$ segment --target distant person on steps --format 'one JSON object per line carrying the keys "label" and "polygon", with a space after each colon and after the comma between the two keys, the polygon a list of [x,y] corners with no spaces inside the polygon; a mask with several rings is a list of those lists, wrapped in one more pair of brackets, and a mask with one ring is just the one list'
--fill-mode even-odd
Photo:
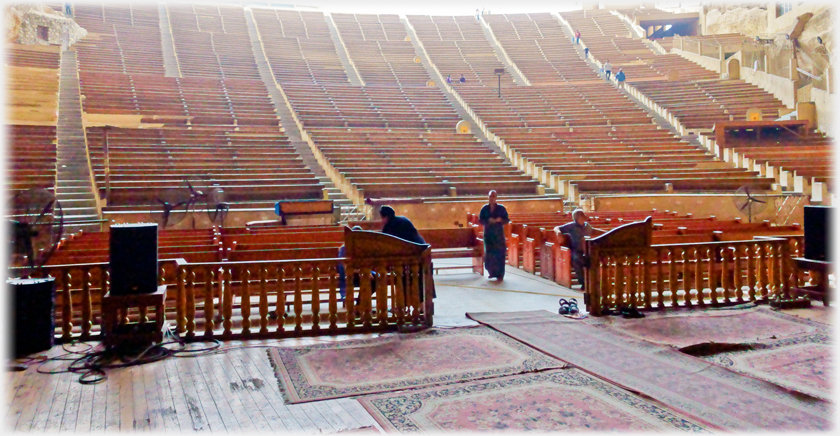
{"label": "distant person on steps", "polygon": [[606,60],[603,66],[604,71],[607,79],[608,80],[610,79],[611,71],[611,65],[608,60]]}
{"label": "distant person on steps", "polygon": [[490,279],[495,278],[502,282],[505,272],[506,243],[505,239],[504,226],[510,222],[506,208],[502,205],[497,203],[497,194],[495,190],[490,190],[488,197],[488,204],[483,206],[479,214],[479,221],[484,227],[485,268],[488,272]]}

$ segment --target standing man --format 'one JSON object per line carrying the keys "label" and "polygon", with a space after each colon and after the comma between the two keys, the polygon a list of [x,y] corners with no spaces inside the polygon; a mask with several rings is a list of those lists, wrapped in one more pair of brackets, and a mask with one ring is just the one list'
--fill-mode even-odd
{"label": "standing man", "polygon": [[621,67],[615,76],[618,83],[618,87],[619,89],[623,88],[623,84],[625,80],[625,75],[622,70]]}
{"label": "standing man", "polygon": [[504,279],[505,268],[506,246],[504,227],[510,221],[506,209],[503,205],[497,204],[497,194],[494,189],[489,192],[488,204],[482,207],[479,216],[479,221],[484,227],[485,266],[491,279],[496,278],[500,281]]}
{"label": "standing man", "polygon": [[557,235],[564,234],[568,235],[571,242],[572,264],[577,278],[582,286],[581,291],[585,291],[585,279],[584,268],[586,264],[584,256],[584,249],[585,237],[595,234],[602,234],[606,231],[594,228],[587,222],[587,217],[582,209],[575,209],[572,213],[573,222],[560,226],[555,227],[554,231]]}
{"label": "standing man", "polygon": [[584,50],[585,58],[585,59],[588,58],[589,52],[589,48],[587,47],[586,46]]}
{"label": "standing man", "polygon": [[604,65],[603,63],[603,68],[605,72],[606,79],[608,80],[610,79],[611,71],[611,65],[609,61],[607,60],[606,59]]}
{"label": "standing man", "polygon": [[575,41],[579,46],[581,34],[580,33],[578,30],[576,30],[574,35],[575,37]]}

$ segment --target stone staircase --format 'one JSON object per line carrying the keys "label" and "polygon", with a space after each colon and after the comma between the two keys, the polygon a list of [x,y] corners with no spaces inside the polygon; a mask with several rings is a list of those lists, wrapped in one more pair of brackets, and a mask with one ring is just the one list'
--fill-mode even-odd
{"label": "stone staircase", "polygon": [[[482,142],[488,148],[503,158],[505,163],[509,165],[514,165],[507,157],[502,149],[493,141],[488,138],[480,128],[467,110],[469,106],[464,102],[463,106],[456,97],[444,84],[444,79],[442,75],[432,62],[426,51],[419,41],[416,32],[407,19],[403,18],[406,29],[416,53],[428,75],[434,80],[437,86],[442,92],[461,118],[469,124],[472,134]],[[547,186],[546,185],[545,190],[546,195],[557,195],[557,191]]]}
{"label": "stone staircase", "polygon": [[179,63],[176,55],[167,6],[163,2],[158,5],[159,10],[161,37],[161,42],[165,72],[165,77],[182,77],[180,72]]}
{"label": "stone staircase", "polygon": [[330,14],[325,14],[325,21],[327,22],[333,42],[340,60],[345,70],[351,85],[358,86],[365,86],[365,84],[361,78],[355,66],[350,58],[342,39]]}
{"label": "stone staircase", "polygon": [[90,169],[88,165],[87,149],[82,118],[79,77],[78,79],[76,52],[64,50],[61,54],[58,111],[57,136],[57,166],[56,197],[62,207],[64,215],[64,232],[69,233],[81,230],[98,231],[101,225],[91,180]]}
{"label": "stone staircase", "polygon": [[326,189],[328,199],[333,201],[334,210],[338,209],[341,222],[363,220],[364,216],[357,212],[356,207],[333,182],[318,162],[309,145],[303,138],[283,95],[279,89],[268,62],[262,45],[253,15],[250,10],[246,10],[245,15],[253,51],[260,75],[268,91],[286,135],[306,166],[310,169]]}

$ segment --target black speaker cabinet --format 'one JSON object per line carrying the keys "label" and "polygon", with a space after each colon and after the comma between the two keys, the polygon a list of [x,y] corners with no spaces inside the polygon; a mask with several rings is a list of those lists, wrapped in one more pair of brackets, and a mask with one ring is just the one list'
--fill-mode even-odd
{"label": "black speaker cabinet", "polygon": [[120,295],[147,294],[156,292],[158,282],[158,224],[141,223],[139,224],[115,224],[110,227],[110,294],[115,296]]}
{"label": "black speaker cabinet", "polygon": [[822,206],[804,206],[804,257],[808,259],[824,261],[832,261],[832,254],[830,250],[832,231],[831,221],[833,212],[832,207]]}
{"label": "black speaker cabinet", "polygon": [[11,348],[15,357],[22,357],[34,353],[49,350],[53,345],[55,331],[54,310],[55,283],[53,277],[44,279],[13,279],[7,280],[7,285],[10,289],[13,301],[11,322],[13,331]]}

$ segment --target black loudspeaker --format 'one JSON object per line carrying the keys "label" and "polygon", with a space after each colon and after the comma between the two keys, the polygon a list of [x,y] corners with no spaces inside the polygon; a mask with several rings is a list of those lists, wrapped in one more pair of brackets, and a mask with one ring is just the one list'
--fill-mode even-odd
{"label": "black loudspeaker", "polygon": [[831,221],[833,212],[831,207],[821,206],[804,206],[804,257],[812,260],[831,261],[833,256],[830,252],[830,243],[832,234]]}
{"label": "black loudspeaker", "polygon": [[15,357],[22,357],[34,353],[49,350],[53,345],[55,331],[54,312],[55,282],[53,277],[44,279],[11,279],[6,281],[11,291],[13,313],[11,318],[13,334],[11,347]]}
{"label": "black loudspeaker", "polygon": [[125,295],[155,293],[158,285],[158,224],[140,223],[138,224],[115,224],[110,227],[110,295]]}

